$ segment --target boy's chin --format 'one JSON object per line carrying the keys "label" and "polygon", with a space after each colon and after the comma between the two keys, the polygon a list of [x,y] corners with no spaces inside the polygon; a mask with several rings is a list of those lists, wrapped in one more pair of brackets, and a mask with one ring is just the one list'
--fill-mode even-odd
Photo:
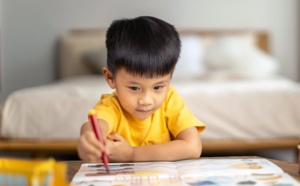
{"label": "boy's chin", "polygon": [[150,117],[152,115],[150,114],[146,114],[148,115],[144,114],[146,115],[140,114],[138,115],[134,115],[135,118],[140,120],[144,120]]}

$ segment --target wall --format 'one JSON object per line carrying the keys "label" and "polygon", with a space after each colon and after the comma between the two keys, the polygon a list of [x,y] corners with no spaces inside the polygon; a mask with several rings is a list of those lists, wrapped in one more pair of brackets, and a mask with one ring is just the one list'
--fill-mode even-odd
{"label": "wall", "polygon": [[49,1],[31,0],[22,1],[18,0],[7,0],[2,2],[2,11],[0,11],[0,16],[2,19],[2,72],[2,88],[0,96],[0,101],[2,101],[13,91],[19,89],[53,82],[56,78],[56,61],[55,54],[56,40],[59,35],[65,32],[70,28],[83,27],[107,27],[115,18],[132,17],[140,15],[152,15],[162,18],[180,28],[241,28],[260,29],[269,31],[272,37],[271,49],[273,53],[281,62],[281,74],[293,80],[298,80],[299,74],[299,1],[295,0],[254,0],[250,1],[246,0],[228,0],[224,1],[212,0],[191,0],[187,1],[175,0],[157,0],[147,1],[129,0],[125,1],[109,0],[87,0],[83,1],[77,0],[53,0]]}
{"label": "wall", "polygon": [[2,0],[0,0],[0,93],[1,95],[2,79],[2,75],[1,70],[2,72],[1,67],[2,66],[1,64],[2,62],[1,63],[2,59],[2,48],[1,50],[2,46],[2,41],[1,43],[2,39],[2,13],[1,15],[2,9]]}

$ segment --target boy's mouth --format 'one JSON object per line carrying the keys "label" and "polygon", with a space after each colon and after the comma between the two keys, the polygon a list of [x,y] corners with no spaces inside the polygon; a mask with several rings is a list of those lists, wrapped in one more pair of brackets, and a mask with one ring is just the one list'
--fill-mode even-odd
{"label": "boy's mouth", "polygon": [[146,110],[141,109],[137,109],[137,111],[143,113],[147,113],[152,112],[152,109]]}

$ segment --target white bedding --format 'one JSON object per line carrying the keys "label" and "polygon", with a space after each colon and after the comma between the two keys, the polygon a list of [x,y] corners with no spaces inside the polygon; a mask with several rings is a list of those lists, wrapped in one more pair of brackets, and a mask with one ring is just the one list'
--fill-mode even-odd
{"label": "white bedding", "polygon": [[101,93],[107,92],[111,92],[111,89],[107,86],[103,76],[91,76],[93,75],[74,78],[43,86],[30,88],[17,91],[10,95],[3,106],[2,110],[1,127],[1,137],[8,138],[59,139],[73,139],[78,137],[81,125],[87,120],[87,113],[94,105],[100,97]]}
{"label": "white bedding", "polygon": [[[274,79],[237,81],[173,81],[172,83],[184,99],[195,115],[207,125],[206,129],[201,135],[203,140],[238,139],[271,139],[300,137],[300,89],[299,85],[285,79],[279,78]],[[73,139],[78,137],[81,125],[87,120],[87,113],[94,105],[100,97],[102,93],[109,93],[112,91],[107,85],[103,77],[99,75],[88,75],[69,79],[44,86],[29,88],[17,91],[10,95],[2,107],[1,130],[1,137],[8,138],[49,139]]]}
{"label": "white bedding", "polygon": [[203,139],[211,140],[230,139],[272,139],[300,137],[300,86],[288,80],[280,78],[274,79],[257,80],[239,81],[226,81],[204,82],[191,82],[173,83],[195,115],[203,121],[208,126],[202,135]]}

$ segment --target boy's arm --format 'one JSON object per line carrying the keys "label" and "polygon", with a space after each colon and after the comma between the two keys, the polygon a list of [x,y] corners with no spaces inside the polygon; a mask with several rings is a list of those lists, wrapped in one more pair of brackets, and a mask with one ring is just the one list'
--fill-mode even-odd
{"label": "boy's arm", "polygon": [[157,161],[161,160],[166,161],[172,161],[184,159],[192,159],[199,158],[201,154],[202,150],[202,146],[200,137],[195,126],[190,128],[186,129],[179,133],[174,140],[164,143],[155,145],[135,147],[134,148],[132,157],[134,161]]}
{"label": "boy's arm", "polygon": [[[132,147],[127,143],[125,139],[119,136],[118,139],[114,139],[116,147],[114,148],[121,154],[110,154],[112,159],[115,161],[172,161],[186,159],[192,159],[199,158],[201,154],[202,150],[202,146],[201,142],[200,137],[196,128],[197,127],[192,127],[184,130],[178,134],[174,140],[165,143],[147,146],[142,146]],[[111,153],[115,150],[112,150]]]}

